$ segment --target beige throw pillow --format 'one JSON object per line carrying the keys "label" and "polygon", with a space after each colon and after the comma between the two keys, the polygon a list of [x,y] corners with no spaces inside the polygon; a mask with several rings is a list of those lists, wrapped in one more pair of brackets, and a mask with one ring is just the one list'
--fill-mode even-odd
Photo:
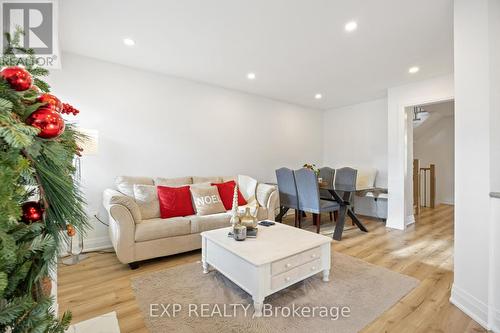
{"label": "beige throw pillow", "polygon": [[134,190],[134,197],[137,204],[141,213],[142,219],[160,218],[160,209],[156,186],[150,185],[142,185],[134,184],[133,188]]}
{"label": "beige throw pillow", "polygon": [[219,195],[217,187],[213,186],[205,187],[198,187],[190,187],[191,194],[193,199],[193,204],[194,204],[197,215],[207,215],[225,212],[225,208]]}

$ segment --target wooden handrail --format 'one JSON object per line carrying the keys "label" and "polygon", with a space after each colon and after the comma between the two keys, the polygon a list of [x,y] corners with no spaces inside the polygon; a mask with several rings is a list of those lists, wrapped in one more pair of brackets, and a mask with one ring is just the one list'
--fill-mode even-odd
{"label": "wooden handrail", "polygon": [[435,203],[436,197],[435,199],[436,193],[436,184],[435,165],[430,163],[430,207],[433,208],[435,207]]}
{"label": "wooden handrail", "polygon": [[[427,201],[429,205],[428,207],[433,208],[435,207],[436,195],[436,171],[435,164],[430,164],[429,167],[420,167],[420,162],[418,159],[414,159],[413,164],[413,190],[414,206],[415,214],[419,214],[420,210],[420,207],[427,207]],[[429,187],[427,187],[427,178],[429,178]],[[427,194],[429,194],[429,201],[427,199]]]}
{"label": "wooden handrail", "polygon": [[413,198],[414,214],[418,215],[420,212],[420,171],[419,173],[420,167],[420,162],[418,159],[414,159],[413,162]]}

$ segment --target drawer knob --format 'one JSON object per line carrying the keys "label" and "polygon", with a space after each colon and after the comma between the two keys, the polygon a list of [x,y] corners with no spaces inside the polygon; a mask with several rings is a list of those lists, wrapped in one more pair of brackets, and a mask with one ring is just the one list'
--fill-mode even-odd
{"label": "drawer knob", "polygon": [[311,269],[312,270],[314,271],[316,268],[315,266],[312,266]]}
{"label": "drawer knob", "polygon": [[286,281],[290,281],[290,277],[286,277],[285,280]]}
{"label": "drawer knob", "polygon": [[292,264],[288,263],[285,265],[287,268],[291,267],[291,265]]}

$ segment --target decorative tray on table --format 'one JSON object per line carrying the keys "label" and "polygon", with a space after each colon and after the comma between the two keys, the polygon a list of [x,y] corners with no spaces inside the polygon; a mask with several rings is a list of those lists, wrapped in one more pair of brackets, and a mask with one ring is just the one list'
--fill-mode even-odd
{"label": "decorative tray on table", "polygon": [[[251,229],[247,229],[246,233],[246,237],[249,238],[256,238],[257,236],[258,229],[257,228],[253,228]],[[233,237],[233,232],[231,231],[228,232],[228,237]]]}

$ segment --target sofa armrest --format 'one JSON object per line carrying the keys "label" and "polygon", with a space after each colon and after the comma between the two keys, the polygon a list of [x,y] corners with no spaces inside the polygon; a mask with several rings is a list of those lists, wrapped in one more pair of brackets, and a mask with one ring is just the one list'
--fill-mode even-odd
{"label": "sofa armrest", "polygon": [[278,193],[276,185],[271,185],[262,183],[258,183],[256,191],[256,197],[258,202],[260,206],[267,208],[268,212],[268,219],[275,221],[275,211],[278,207],[279,203],[278,202]]}
{"label": "sofa armrest", "polygon": [[110,205],[109,216],[109,235],[119,261],[123,263],[130,263],[135,261],[135,222],[128,208],[122,205],[116,204],[111,206]]}
{"label": "sofa armrest", "polygon": [[103,204],[107,211],[109,216],[109,235],[117,256],[121,263],[130,263],[135,261],[135,224],[141,222],[142,219],[139,208],[134,199],[114,190],[106,189],[103,194]]}
{"label": "sofa armrest", "polygon": [[121,205],[127,208],[130,212],[136,224],[137,223],[141,223],[142,219],[141,213],[139,207],[134,199],[122,193],[115,190],[110,189],[106,189],[103,193],[103,204],[109,214],[109,210],[112,205]]}

